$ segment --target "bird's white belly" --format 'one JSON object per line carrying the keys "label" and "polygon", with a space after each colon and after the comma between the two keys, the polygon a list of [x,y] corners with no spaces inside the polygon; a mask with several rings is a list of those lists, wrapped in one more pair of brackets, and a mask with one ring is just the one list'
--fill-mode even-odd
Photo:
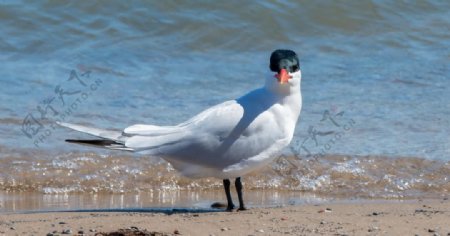
{"label": "bird's white belly", "polygon": [[[252,137],[242,137],[242,140],[231,145],[227,151],[222,153],[207,152],[203,151],[194,152],[191,150],[184,152],[184,155],[170,155],[161,157],[172,164],[175,169],[185,176],[193,178],[211,177],[222,178],[233,178],[241,176],[261,168],[273,161],[279,154],[284,147],[288,145],[290,138],[281,139],[249,140]],[[262,137],[258,135],[254,137]]]}
{"label": "bird's white belly", "polygon": [[262,168],[279,156],[273,155],[273,156],[253,162],[252,161],[252,165],[244,165],[238,169],[233,171],[228,171],[227,168],[217,168],[194,164],[181,161],[168,157],[161,157],[165,160],[171,164],[175,170],[176,170],[184,176],[191,178],[196,178],[213,177],[223,179],[234,178],[242,176]]}

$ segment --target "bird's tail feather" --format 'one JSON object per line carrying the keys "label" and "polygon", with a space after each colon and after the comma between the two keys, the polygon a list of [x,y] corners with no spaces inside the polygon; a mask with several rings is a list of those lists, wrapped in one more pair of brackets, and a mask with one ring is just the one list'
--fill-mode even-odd
{"label": "bird's tail feather", "polygon": [[84,133],[90,134],[90,135],[105,139],[112,140],[119,143],[123,143],[124,142],[122,132],[118,131],[106,130],[97,128],[89,127],[81,125],[62,122],[56,122],[58,125],[77,131]]}
{"label": "bird's tail feather", "polygon": [[134,151],[134,149],[126,147],[123,143],[115,142],[117,141],[103,139],[87,140],[81,140],[67,139],[66,142],[79,144],[83,145],[92,146],[110,149],[116,150],[133,151]]}
{"label": "bird's tail feather", "polygon": [[130,148],[125,145],[125,142],[128,137],[122,135],[122,132],[118,131],[114,131],[101,129],[75,124],[66,123],[62,122],[57,122],[58,125],[77,131],[84,133],[101,138],[102,139],[85,140],[81,140],[69,139],[65,140],[66,142],[79,144],[84,145],[110,149],[116,150],[135,151],[133,148]]}

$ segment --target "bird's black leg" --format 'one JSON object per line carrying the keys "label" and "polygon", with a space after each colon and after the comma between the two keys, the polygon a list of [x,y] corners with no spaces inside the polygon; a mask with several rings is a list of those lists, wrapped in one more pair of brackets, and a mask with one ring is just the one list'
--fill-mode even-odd
{"label": "bird's black leg", "polygon": [[230,180],[228,179],[224,179],[223,182],[224,186],[228,204],[227,206],[227,210],[230,211],[233,209],[234,209],[234,205],[232,201],[230,190]]}
{"label": "bird's black leg", "polygon": [[239,177],[237,178],[236,178],[235,182],[236,190],[238,195],[239,203],[239,209],[237,210],[246,210],[245,206],[244,205],[242,190],[243,186],[242,188],[241,178]]}

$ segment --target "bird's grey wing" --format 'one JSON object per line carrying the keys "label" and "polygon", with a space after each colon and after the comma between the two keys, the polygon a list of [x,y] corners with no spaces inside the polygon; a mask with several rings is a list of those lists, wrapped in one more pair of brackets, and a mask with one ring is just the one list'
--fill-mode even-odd
{"label": "bird's grey wing", "polygon": [[123,133],[126,135],[131,136],[137,135],[142,136],[157,136],[180,132],[180,130],[178,126],[159,126],[153,125],[137,124],[128,127],[124,129]]}
{"label": "bird's grey wing", "polygon": [[216,105],[198,114],[187,121],[176,126],[166,126],[166,127],[142,125],[132,126],[125,129],[124,133],[131,136],[126,141],[125,146],[138,150],[145,151],[149,151],[149,153],[158,153],[162,155],[181,155],[180,152],[184,152],[183,155],[188,155],[187,150],[210,150],[215,149],[220,142],[221,137],[226,136],[236,125],[243,116],[243,110],[242,106],[233,100]]}

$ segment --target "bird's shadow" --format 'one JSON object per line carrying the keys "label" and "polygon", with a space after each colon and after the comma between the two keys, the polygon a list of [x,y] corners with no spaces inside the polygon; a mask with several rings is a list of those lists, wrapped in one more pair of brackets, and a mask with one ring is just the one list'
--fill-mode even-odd
{"label": "bird's shadow", "polygon": [[89,209],[67,210],[63,210],[35,211],[31,211],[21,212],[24,214],[47,213],[158,213],[165,214],[169,215],[176,214],[197,213],[195,214],[203,213],[226,212],[226,209],[212,208],[164,208],[157,207],[153,208],[122,208],[100,209]]}

